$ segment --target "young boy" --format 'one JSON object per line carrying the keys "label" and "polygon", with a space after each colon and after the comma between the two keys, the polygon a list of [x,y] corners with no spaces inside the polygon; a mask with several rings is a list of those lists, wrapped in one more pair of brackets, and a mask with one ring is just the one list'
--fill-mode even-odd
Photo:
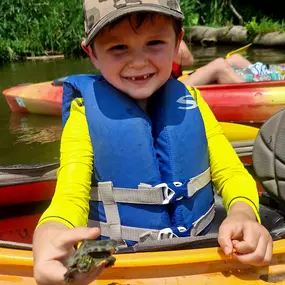
{"label": "young boy", "polygon": [[[213,192],[211,188],[211,179],[221,197],[229,214],[219,228],[219,242],[224,252],[243,263],[259,265],[269,263],[272,255],[272,240],[268,232],[260,223],[258,197],[255,182],[242,165],[207,105],[198,93],[195,101],[188,92],[184,85],[170,77],[172,64],[178,52],[179,44],[183,36],[182,24],[183,16],[176,0],[163,1],[159,0],[118,1],[110,0],[86,0],[84,4],[86,39],[82,44],[95,67],[101,71],[102,76],[76,76],[68,79],[64,86],[63,120],[65,124],[61,144],[61,163],[55,195],[50,206],[41,218],[35,232],[33,245],[34,259],[34,276],[39,284],[64,284],[63,276],[66,271],[65,262],[74,250],[74,245],[85,239],[95,239],[100,235],[115,238],[130,245],[140,241],[146,227],[155,238],[192,236],[205,232],[213,217]],[[73,284],[88,284],[100,274],[101,268],[90,273],[77,276]],[[135,197],[142,191],[159,194],[157,190],[162,191],[164,200],[159,204],[151,203],[151,195]],[[133,200],[129,203],[110,202],[113,191],[119,191],[121,200]],[[135,235],[124,238],[125,228],[140,232],[139,240]],[[98,184],[97,191],[90,192],[92,180],[106,182]],[[115,187],[136,188],[140,182],[144,183],[137,189],[113,189],[112,184],[105,181],[112,181]],[[100,226],[100,230],[96,227],[86,228],[87,224]],[[133,197],[125,195],[127,190]],[[182,177],[182,172],[189,176]],[[89,208],[90,195],[92,201]]]}

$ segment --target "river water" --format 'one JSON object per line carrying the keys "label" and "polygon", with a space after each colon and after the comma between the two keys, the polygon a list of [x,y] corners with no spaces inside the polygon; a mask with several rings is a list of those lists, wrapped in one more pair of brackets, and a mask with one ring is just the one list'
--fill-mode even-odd
{"label": "river water", "polygon": [[[60,138],[62,130],[60,117],[29,114],[12,113],[9,108],[5,100],[4,96],[0,95],[0,165],[40,163],[41,162],[59,162]],[[82,58],[78,59],[63,59],[43,61],[28,61],[21,63],[13,63],[0,66],[0,94],[5,89],[20,84],[48,81],[73,74],[88,73],[94,73],[95,71],[88,58]],[[229,46],[212,47],[204,48],[197,46],[192,46],[191,49],[195,59],[195,68],[203,65],[215,58],[223,56],[237,47]],[[262,61],[265,63],[285,63],[285,54],[284,50],[278,49],[260,49],[251,47],[248,52],[248,59],[251,61]]]}

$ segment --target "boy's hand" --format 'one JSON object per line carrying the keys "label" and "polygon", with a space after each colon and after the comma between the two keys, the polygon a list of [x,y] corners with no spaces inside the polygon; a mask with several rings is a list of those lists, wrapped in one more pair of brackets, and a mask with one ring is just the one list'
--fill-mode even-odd
{"label": "boy's hand", "polygon": [[[74,253],[74,245],[85,239],[96,239],[100,234],[99,229],[95,228],[79,227],[72,229],[64,228],[56,229],[57,234],[50,239],[48,238],[40,247],[40,236],[43,234],[49,235],[48,231],[52,231],[55,229],[45,229],[40,233],[36,234],[37,244],[36,243],[37,250],[34,249],[34,277],[36,280],[38,285],[50,285],[55,284],[60,285],[67,284],[64,280],[64,274],[67,270],[64,264],[68,258]],[[72,283],[72,285],[82,285],[91,283],[99,275],[103,268],[103,266],[85,274],[75,275],[75,279]],[[43,224],[41,227],[46,225]],[[40,227],[38,230],[41,231]]]}
{"label": "boy's hand", "polygon": [[271,261],[273,245],[272,239],[266,228],[265,228],[256,221],[255,215],[250,206],[242,202],[237,202],[232,207],[227,217],[221,225],[219,229],[219,236],[218,240],[221,247],[226,255],[232,254],[234,258],[241,262],[241,263],[255,265],[263,265],[267,264]]}

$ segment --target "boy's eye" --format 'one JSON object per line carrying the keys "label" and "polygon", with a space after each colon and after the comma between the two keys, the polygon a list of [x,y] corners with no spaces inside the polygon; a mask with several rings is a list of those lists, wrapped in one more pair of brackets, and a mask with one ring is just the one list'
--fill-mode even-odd
{"label": "boy's eye", "polygon": [[153,46],[153,45],[157,45],[164,44],[164,42],[160,40],[154,40],[149,42],[148,41],[148,45]]}
{"label": "boy's eye", "polygon": [[108,50],[113,51],[119,51],[127,49],[127,46],[123,45],[117,45],[112,47]]}

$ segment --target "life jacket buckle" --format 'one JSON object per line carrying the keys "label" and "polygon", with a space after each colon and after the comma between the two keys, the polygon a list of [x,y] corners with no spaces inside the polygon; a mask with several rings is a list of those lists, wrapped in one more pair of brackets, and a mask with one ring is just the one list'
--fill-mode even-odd
{"label": "life jacket buckle", "polygon": [[170,188],[167,184],[168,183],[162,183],[157,185],[156,184],[155,188],[161,188],[162,190],[163,195],[164,199],[162,204],[169,204],[172,199],[175,195],[175,191]]}
{"label": "life jacket buckle", "polygon": [[166,228],[161,230],[160,230],[158,234],[158,238],[156,239],[161,240],[170,239],[174,238],[178,238],[178,236],[174,233],[173,232],[171,228]]}

